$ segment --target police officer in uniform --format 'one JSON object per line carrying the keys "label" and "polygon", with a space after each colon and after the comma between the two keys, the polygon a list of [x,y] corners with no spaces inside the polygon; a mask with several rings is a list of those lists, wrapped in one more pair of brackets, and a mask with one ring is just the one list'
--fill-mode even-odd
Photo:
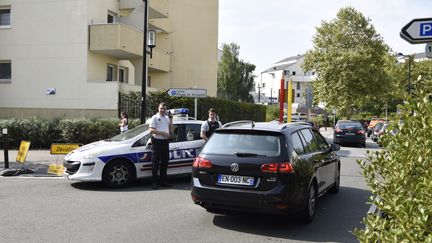
{"label": "police officer in uniform", "polygon": [[201,138],[207,141],[213,132],[218,128],[222,126],[222,124],[221,122],[217,120],[217,114],[215,109],[214,108],[210,108],[208,112],[208,116],[209,116],[208,120],[202,124],[201,129]]}
{"label": "police officer in uniform", "polygon": [[[158,112],[151,118],[150,127],[150,132],[152,136],[152,188],[157,190],[158,186],[158,181],[160,186],[165,187],[172,187],[167,181],[167,170],[169,158],[169,143],[170,133],[172,129],[173,122],[171,112],[167,117],[166,112],[167,108],[166,104],[163,102],[158,105]],[[158,174],[159,170],[160,172],[159,179]]]}

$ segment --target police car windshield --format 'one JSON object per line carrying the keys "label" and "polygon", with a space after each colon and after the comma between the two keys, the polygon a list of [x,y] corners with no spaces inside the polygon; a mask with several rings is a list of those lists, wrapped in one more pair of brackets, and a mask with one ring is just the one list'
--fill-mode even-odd
{"label": "police car windshield", "polygon": [[149,130],[149,124],[144,124],[142,125],[141,125],[129,130],[128,131],[117,135],[107,140],[110,141],[124,141],[132,138],[145,132]]}

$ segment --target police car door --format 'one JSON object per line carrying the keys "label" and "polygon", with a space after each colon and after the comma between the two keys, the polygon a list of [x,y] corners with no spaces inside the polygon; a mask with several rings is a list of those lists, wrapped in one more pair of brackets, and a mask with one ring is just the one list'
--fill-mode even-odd
{"label": "police car door", "polygon": [[183,162],[183,158],[184,154],[183,155],[185,137],[184,126],[184,124],[174,124],[173,127],[173,133],[170,139],[169,148],[169,158],[168,169],[167,171],[168,175],[176,174],[180,174],[182,173],[181,168]]}
{"label": "police car door", "polygon": [[150,132],[148,132],[134,143],[131,148],[131,150],[135,152],[136,157],[135,168],[136,166],[137,178],[152,176],[152,173],[151,149],[151,142],[150,140],[151,136]]}
{"label": "police car door", "polygon": [[182,173],[191,173],[192,171],[192,164],[194,159],[200,152],[205,143],[205,142],[200,136],[201,128],[201,124],[194,123],[190,123],[184,125],[186,136],[186,141],[183,142],[184,150],[182,151],[183,155],[182,164]]}

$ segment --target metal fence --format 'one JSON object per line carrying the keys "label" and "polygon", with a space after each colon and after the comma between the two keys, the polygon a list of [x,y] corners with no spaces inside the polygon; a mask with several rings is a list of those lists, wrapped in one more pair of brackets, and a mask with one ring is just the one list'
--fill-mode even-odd
{"label": "metal fence", "polygon": [[[123,111],[127,113],[129,118],[132,119],[140,119],[141,107],[141,97],[130,97],[130,96],[119,93],[118,108],[118,116],[120,116],[120,113]],[[149,107],[149,103],[147,101],[146,117],[149,117],[150,113]]]}

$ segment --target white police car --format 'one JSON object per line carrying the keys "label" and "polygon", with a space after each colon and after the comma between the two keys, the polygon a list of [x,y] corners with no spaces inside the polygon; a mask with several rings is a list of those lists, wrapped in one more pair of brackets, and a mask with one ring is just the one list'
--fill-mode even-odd
{"label": "white police car", "polygon": [[[149,124],[147,123],[136,127],[109,139],[88,144],[74,150],[65,156],[65,160],[63,164],[66,168],[64,173],[67,178],[71,180],[84,181],[102,181],[106,185],[113,188],[124,187],[137,178],[152,177],[151,145],[148,142],[151,136],[149,132]],[[205,142],[200,136],[201,125],[204,121],[193,120],[189,120],[187,116],[179,117],[174,116],[173,123],[173,135],[170,142],[170,158],[168,168],[168,175],[190,174],[193,160],[200,151]],[[188,112],[184,107],[180,112]]]}

